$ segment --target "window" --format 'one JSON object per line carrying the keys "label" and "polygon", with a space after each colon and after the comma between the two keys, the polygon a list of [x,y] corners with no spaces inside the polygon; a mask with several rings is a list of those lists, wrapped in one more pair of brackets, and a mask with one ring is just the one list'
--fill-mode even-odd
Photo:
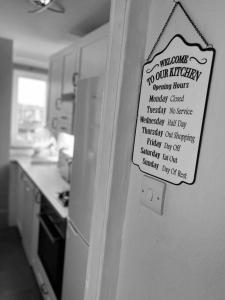
{"label": "window", "polygon": [[42,74],[38,74],[19,70],[14,70],[13,91],[12,119],[11,141],[11,145],[17,147],[31,147],[34,140],[34,134],[37,129],[45,127],[46,123],[47,89],[47,76]]}

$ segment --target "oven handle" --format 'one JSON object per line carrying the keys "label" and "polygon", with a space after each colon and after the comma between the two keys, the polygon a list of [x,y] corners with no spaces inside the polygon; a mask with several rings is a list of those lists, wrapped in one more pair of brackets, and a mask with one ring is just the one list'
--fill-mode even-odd
{"label": "oven handle", "polygon": [[54,223],[54,226],[62,238],[65,239],[65,236],[62,232],[58,225],[59,224],[63,223],[63,221],[55,221],[49,213],[48,217],[49,219],[52,223],[53,225]]}
{"label": "oven handle", "polygon": [[61,237],[55,238],[52,234],[48,228],[48,227],[42,217],[41,214],[36,215],[38,216],[39,220],[45,231],[52,243],[56,243],[54,242],[64,239]]}

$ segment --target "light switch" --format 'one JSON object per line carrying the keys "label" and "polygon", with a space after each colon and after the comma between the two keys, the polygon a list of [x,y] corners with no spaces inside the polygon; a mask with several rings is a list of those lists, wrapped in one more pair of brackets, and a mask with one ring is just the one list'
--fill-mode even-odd
{"label": "light switch", "polygon": [[148,207],[154,211],[155,212],[161,215],[163,214],[163,210],[165,194],[166,184],[163,182],[156,179],[154,179],[145,175],[142,176],[141,193],[141,202],[144,206]]}
{"label": "light switch", "polygon": [[153,201],[153,190],[150,188],[148,188],[146,194],[146,201],[149,201],[147,202],[152,201]]}

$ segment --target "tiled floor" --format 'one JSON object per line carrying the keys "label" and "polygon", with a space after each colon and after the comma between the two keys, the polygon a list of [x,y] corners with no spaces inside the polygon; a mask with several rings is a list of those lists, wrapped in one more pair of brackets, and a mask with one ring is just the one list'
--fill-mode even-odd
{"label": "tiled floor", "polygon": [[34,275],[31,268],[28,263],[22,246],[20,237],[16,228],[10,228],[6,229],[0,230],[0,300],[42,300],[40,293],[35,280]]}

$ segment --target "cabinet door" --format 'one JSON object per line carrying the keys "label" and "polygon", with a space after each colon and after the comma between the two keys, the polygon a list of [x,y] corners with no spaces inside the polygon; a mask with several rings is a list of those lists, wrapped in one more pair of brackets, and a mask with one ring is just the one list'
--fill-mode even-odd
{"label": "cabinet door", "polygon": [[32,197],[33,199],[33,205],[32,224],[32,237],[31,235],[32,240],[31,253],[31,263],[33,266],[36,258],[37,260],[38,253],[37,255],[38,248],[38,244],[39,226],[39,222],[38,215],[40,211],[40,207],[41,195],[38,189],[36,188],[34,188]]}
{"label": "cabinet door", "polygon": [[71,200],[69,204],[69,215],[81,232],[86,240],[89,241],[91,221],[94,197],[94,193],[96,174],[96,169],[98,161],[99,151],[99,135],[101,123],[104,81],[98,77],[93,77],[95,78],[82,79],[78,81],[77,105],[75,117],[74,131],[75,135],[75,141],[74,156],[72,168],[71,188],[70,197]]}
{"label": "cabinet door", "polygon": [[9,185],[10,183],[9,190],[9,224],[10,226],[14,226],[18,223],[16,221],[16,217],[17,211],[16,213],[17,205],[17,194],[18,196],[17,187],[18,169],[18,164],[15,162],[10,162],[10,180]]}
{"label": "cabinet door", "polygon": [[65,53],[63,59],[63,77],[62,94],[73,94],[74,92],[74,75],[76,71],[77,73],[77,60],[76,58],[77,52],[75,47],[70,47]]}
{"label": "cabinet door", "polygon": [[21,235],[22,237],[23,235],[23,227],[24,209],[24,204],[25,186],[24,181],[25,175],[22,169],[18,166],[17,173],[17,177],[16,184],[17,188],[16,205],[16,223],[18,228]]}
{"label": "cabinet door", "polygon": [[51,59],[50,65],[49,84],[49,93],[48,114],[48,126],[54,134],[57,134],[57,130],[58,116],[60,108],[62,89],[62,74],[63,63],[63,59],[62,55],[58,55]]}
{"label": "cabinet door", "polygon": [[71,101],[62,101],[61,105],[61,109],[59,114],[58,123],[58,132],[65,132],[71,134],[72,134],[73,124],[74,105],[74,100],[69,100]]}
{"label": "cabinet door", "polygon": [[108,37],[102,37],[97,40],[94,40],[86,45],[81,46],[80,51],[80,71],[79,78],[82,79],[97,76],[102,76],[105,72],[106,65],[107,51],[108,41]]}
{"label": "cabinet door", "polygon": [[86,272],[88,253],[88,247],[83,241],[74,229],[72,225],[68,222],[67,233],[66,245],[65,258],[64,270],[63,281],[63,287],[62,300],[83,300],[84,296],[86,279]]}
{"label": "cabinet door", "polygon": [[33,267],[35,276],[36,276],[37,283],[38,285],[43,298],[43,300],[57,300],[51,288],[47,282],[46,278],[44,274],[41,265],[40,267],[40,263],[37,258],[36,260],[35,258],[35,264]]}
{"label": "cabinet door", "polygon": [[49,105],[48,122],[48,126],[56,137],[58,133],[64,131],[62,132],[72,133],[73,122],[74,106],[74,86],[73,77],[77,70],[76,57],[76,49],[73,47],[71,47],[66,50],[58,54],[51,59],[50,67],[49,94]]}
{"label": "cabinet door", "polygon": [[32,227],[33,221],[34,199],[34,197],[33,190],[34,192],[34,187],[31,181],[26,177],[25,178],[25,187],[24,206],[23,225],[23,234],[22,239],[24,248],[29,262],[32,263],[31,259],[32,255],[32,237],[33,225]]}

